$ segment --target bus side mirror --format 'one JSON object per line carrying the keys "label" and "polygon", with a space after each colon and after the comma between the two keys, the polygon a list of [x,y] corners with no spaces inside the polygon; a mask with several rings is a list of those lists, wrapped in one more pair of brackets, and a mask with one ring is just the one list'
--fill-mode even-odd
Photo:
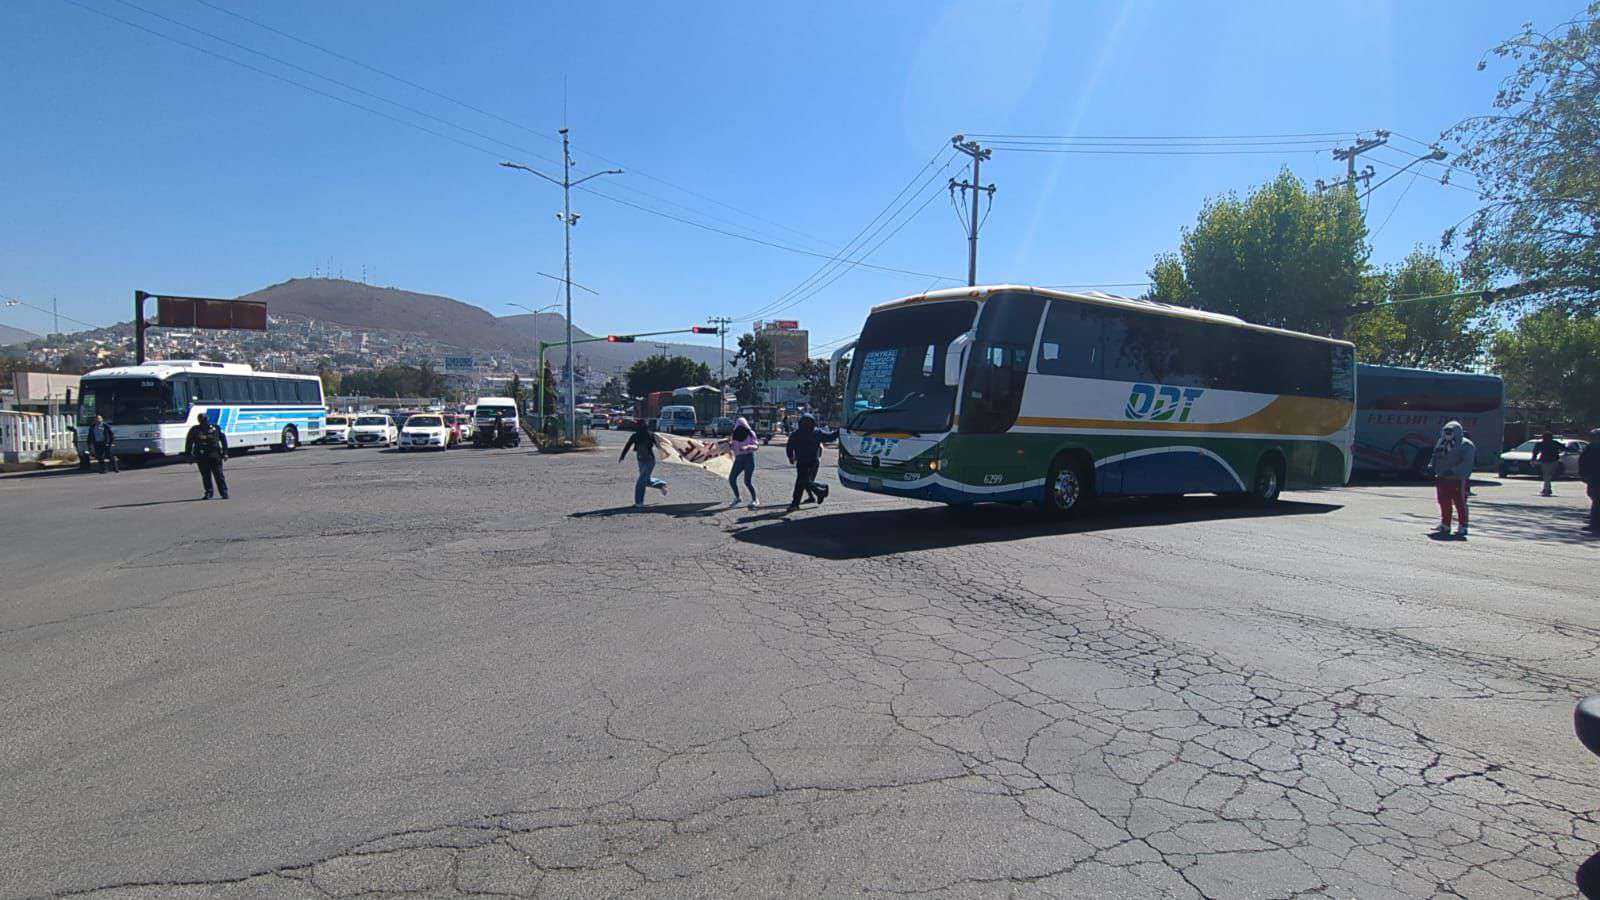
{"label": "bus side mirror", "polygon": [[971,333],[964,333],[951,341],[945,355],[943,379],[945,385],[951,387],[959,386],[966,351],[972,340]]}
{"label": "bus side mirror", "polygon": [[832,385],[839,385],[839,380],[838,365],[842,357],[856,346],[858,342],[853,340],[834,350],[830,357],[829,368],[829,383]]}

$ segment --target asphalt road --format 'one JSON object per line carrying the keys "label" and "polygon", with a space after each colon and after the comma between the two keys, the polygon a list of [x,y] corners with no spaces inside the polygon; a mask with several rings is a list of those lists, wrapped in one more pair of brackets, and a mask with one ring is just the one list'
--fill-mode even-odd
{"label": "asphalt road", "polygon": [[[1267,513],[1208,498],[1117,503],[1074,525],[1049,525],[1007,508],[954,519],[939,508],[845,491],[794,516],[726,507],[726,487],[701,471],[663,466],[671,491],[630,512],[632,465],[609,451],[545,458],[520,449],[423,455],[318,448],[230,461],[233,500],[203,502],[190,466],[0,481],[0,896],[343,896],[372,891],[665,897],[865,894],[1241,897],[1572,896],[1580,867],[1600,868],[1600,765],[1571,736],[1572,702],[1600,689],[1599,544],[1580,535],[1581,488],[1566,482],[1547,500],[1528,479],[1480,486],[1470,541],[1430,541],[1431,487],[1386,485],[1294,495]],[[787,493],[781,449],[762,449],[758,481],[769,503]]]}

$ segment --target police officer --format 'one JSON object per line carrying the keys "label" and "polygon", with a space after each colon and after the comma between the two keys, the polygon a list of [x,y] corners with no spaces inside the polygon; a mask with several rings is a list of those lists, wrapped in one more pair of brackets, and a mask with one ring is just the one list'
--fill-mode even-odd
{"label": "police officer", "polygon": [[223,470],[223,463],[227,455],[227,440],[224,432],[210,423],[205,413],[200,413],[197,418],[197,424],[191,427],[186,437],[185,455],[198,464],[204,490],[203,500],[213,497],[213,480],[222,499],[229,499],[228,487]]}

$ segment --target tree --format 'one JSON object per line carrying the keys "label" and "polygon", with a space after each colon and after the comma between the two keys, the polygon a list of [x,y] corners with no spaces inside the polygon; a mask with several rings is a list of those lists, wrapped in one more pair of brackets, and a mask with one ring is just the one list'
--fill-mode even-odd
{"label": "tree", "polygon": [[636,362],[627,372],[628,390],[634,397],[641,397],[651,392],[672,390],[681,387],[707,383],[711,380],[708,366],[684,356],[669,356],[658,354]]}
{"label": "tree", "polygon": [[[829,378],[829,361],[825,359],[808,359],[801,362],[795,372],[802,380],[801,392],[819,423],[835,422],[843,408],[843,384],[833,384]],[[848,371],[849,357],[841,357],[839,371],[843,373]]]}
{"label": "tree", "polygon": [[763,339],[752,333],[739,336],[734,363],[740,367],[734,378],[730,379],[737,401],[742,404],[754,403],[761,399],[768,383],[776,374],[775,351],[771,341]]}
{"label": "tree", "polygon": [[1571,317],[1564,309],[1550,308],[1524,315],[1514,326],[1495,335],[1490,348],[1494,367],[1505,379],[1508,399],[1512,402],[1559,406],[1566,418],[1586,422],[1600,421],[1600,352],[1600,317]]}
{"label": "tree", "polygon": [[1458,235],[1454,227],[1444,234],[1446,248],[1460,237],[1470,275],[1485,282],[1514,278],[1521,282],[1506,293],[1534,305],[1558,304],[1573,312],[1600,313],[1600,191],[1596,147],[1600,147],[1600,104],[1596,97],[1600,78],[1600,2],[1591,2],[1582,16],[1543,33],[1530,26],[1492,50],[1494,56],[1515,61],[1517,69],[1502,80],[1490,114],[1466,118],[1445,134],[1465,146],[1454,162],[1474,175],[1484,203]]}
{"label": "tree", "polygon": [[322,383],[324,394],[329,396],[338,395],[341,387],[341,378],[339,373],[327,367],[323,367],[317,372]]}
{"label": "tree", "polygon": [[508,387],[508,394],[513,399],[515,407],[519,412],[525,410],[526,406],[523,386],[520,377],[517,373],[513,372]]}
{"label": "tree", "polygon": [[1239,316],[1249,322],[1324,334],[1336,330],[1361,293],[1369,252],[1362,213],[1353,190],[1337,190],[1312,195],[1301,180],[1286,169],[1243,199],[1230,194],[1206,202],[1193,228],[1183,229],[1180,254],[1159,256],[1149,273],[1153,286],[1146,298]]}
{"label": "tree", "polygon": [[[557,388],[552,363],[546,359],[543,365],[542,377],[544,402],[545,411],[548,412],[557,406],[557,400],[561,395]],[[535,385],[534,392],[537,398],[538,389]]]}
{"label": "tree", "polygon": [[1430,369],[1461,370],[1469,368],[1479,360],[1493,331],[1487,320],[1486,302],[1478,297],[1410,302],[1414,298],[1453,294],[1462,290],[1460,274],[1434,253],[1418,247],[1401,264],[1375,278],[1375,299],[1383,304],[1351,319],[1346,337],[1356,344],[1358,358],[1363,362]]}
{"label": "tree", "polygon": [[613,376],[606,380],[598,395],[599,402],[608,406],[619,407],[627,402],[627,398],[624,383],[620,378]]}

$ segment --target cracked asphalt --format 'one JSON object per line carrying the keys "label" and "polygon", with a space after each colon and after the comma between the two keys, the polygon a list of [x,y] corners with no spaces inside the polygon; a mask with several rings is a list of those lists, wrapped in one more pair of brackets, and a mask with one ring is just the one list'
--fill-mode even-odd
{"label": "cracked asphalt", "polygon": [[[695,896],[1572,897],[1578,872],[1600,851],[1600,765],[1571,736],[1572,702],[1600,689],[1599,543],[1580,536],[1581,488],[1567,482],[1548,500],[1529,479],[1480,486],[1469,542],[1428,540],[1435,511],[1429,486],[1389,484],[1293,495],[1265,513],[1212,498],[1118,502],[1066,526],[1003,507],[954,518],[938,507],[843,491],[795,516],[726,506],[726,486],[705,472],[663,465],[671,492],[643,513],[628,512],[633,468],[609,451],[544,458],[523,450],[407,454],[318,448],[229,462],[234,499],[199,504],[191,466],[0,481],[0,895],[118,897]],[[790,478],[777,447],[760,450],[758,482],[767,503],[783,501]]]}

